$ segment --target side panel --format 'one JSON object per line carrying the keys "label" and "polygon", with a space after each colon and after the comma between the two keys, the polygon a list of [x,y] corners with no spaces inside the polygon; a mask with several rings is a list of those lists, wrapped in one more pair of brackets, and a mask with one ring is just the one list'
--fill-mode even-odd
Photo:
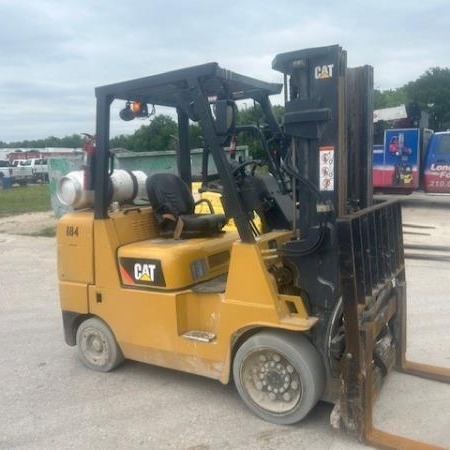
{"label": "side panel", "polygon": [[88,285],[83,283],[63,282],[59,282],[60,303],[62,311],[68,311],[87,314],[89,312],[88,297]]}
{"label": "side panel", "polygon": [[93,214],[89,212],[77,212],[64,215],[60,220],[57,228],[58,262],[58,272],[59,280],[89,284],[94,282],[94,266],[93,243]]}
{"label": "side panel", "polygon": [[384,166],[385,162],[384,149],[384,145],[373,145],[373,187],[381,187],[386,186],[385,177],[385,168]]}
{"label": "side panel", "polygon": [[374,187],[379,188],[383,187],[391,189],[401,189],[418,190],[420,179],[419,175],[420,171],[420,129],[394,129],[385,131],[384,147],[374,146],[373,153],[373,171]]}
{"label": "side panel", "polygon": [[57,251],[60,303],[62,312],[65,340],[68,345],[76,345],[75,338],[77,324],[81,319],[81,315],[89,313],[88,296],[88,285],[94,282],[93,237],[93,213],[79,211],[67,214],[60,219],[57,229]]}
{"label": "side panel", "polygon": [[427,155],[425,163],[424,178],[424,190],[429,193],[450,193],[450,133],[436,133],[430,138]]}
{"label": "side panel", "polygon": [[237,240],[238,236],[236,232],[227,232],[214,237],[207,238],[187,239],[175,240],[171,238],[163,239],[152,239],[121,246],[118,250],[118,261],[123,286],[147,288],[157,288],[167,290],[177,290],[186,288],[196,283],[209,280],[227,272],[229,263],[230,251],[233,242]]}
{"label": "side panel", "polygon": [[[184,289],[163,291],[149,288],[122,286],[117,261],[119,244],[112,220],[95,220],[95,247],[96,285],[89,286],[89,312],[103,319],[111,328],[124,354],[127,358],[210,377],[228,382],[232,342],[245,329],[271,327],[302,331],[310,329],[317,320],[306,315],[306,310],[299,304],[297,314],[291,314],[286,302],[302,301],[299,297],[283,296],[278,294],[275,282],[266,269],[265,258],[269,258],[271,264],[275,264],[269,242],[260,242],[259,245],[235,243],[232,248],[227,292],[198,292],[192,289]],[[268,236],[270,242],[288,238],[289,233],[273,233]],[[189,338],[189,333],[209,336],[206,342]],[[152,258],[150,245],[147,257]]]}

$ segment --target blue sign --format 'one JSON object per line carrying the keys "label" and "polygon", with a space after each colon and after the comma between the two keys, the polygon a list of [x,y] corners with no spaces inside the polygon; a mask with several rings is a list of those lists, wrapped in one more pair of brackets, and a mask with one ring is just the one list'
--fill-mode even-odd
{"label": "blue sign", "polygon": [[417,189],[419,185],[419,161],[420,129],[391,129],[385,131],[384,141],[384,145],[382,149],[378,145],[374,150],[374,185],[377,186]]}

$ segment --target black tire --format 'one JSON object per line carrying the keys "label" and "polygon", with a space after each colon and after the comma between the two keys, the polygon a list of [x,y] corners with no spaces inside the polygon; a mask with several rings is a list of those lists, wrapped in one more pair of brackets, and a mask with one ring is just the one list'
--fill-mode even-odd
{"label": "black tire", "polygon": [[305,337],[299,334],[274,330],[267,330],[255,334],[242,344],[236,353],[233,364],[233,377],[238,391],[243,401],[256,415],[265,420],[276,424],[285,425],[296,423],[303,419],[317,403],[324,391],[326,382],[326,372],[320,355],[316,349]]}
{"label": "black tire", "polygon": [[78,354],[81,361],[89,368],[97,371],[106,372],[110,371],[123,362],[124,358],[121,350],[117,343],[113,334],[109,328],[104,322],[97,318],[89,318],[80,324],[77,331],[76,339]]}

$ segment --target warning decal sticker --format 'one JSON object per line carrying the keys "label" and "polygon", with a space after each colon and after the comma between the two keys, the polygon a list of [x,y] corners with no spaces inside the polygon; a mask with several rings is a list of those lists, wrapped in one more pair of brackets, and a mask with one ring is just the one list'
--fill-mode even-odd
{"label": "warning decal sticker", "polygon": [[320,163],[319,168],[320,172],[319,181],[320,187],[319,185],[320,191],[334,191],[334,146],[324,146],[319,148],[319,153]]}

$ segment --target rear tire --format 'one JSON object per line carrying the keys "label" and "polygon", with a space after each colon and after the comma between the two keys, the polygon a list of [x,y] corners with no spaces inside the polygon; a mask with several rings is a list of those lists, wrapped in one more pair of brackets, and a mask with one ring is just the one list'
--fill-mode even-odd
{"label": "rear tire", "polygon": [[104,322],[97,318],[90,318],[81,323],[77,330],[76,339],[78,354],[81,361],[89,368],[97,371],[106,372],[110,371],[122,363],[124,359],[120,347],[119,347],[113,334],[109,328]]}
{"label": "rear tire", "polygon": [[235,356],[233,366],[233,377],[238,391],[243,401],[256,415],[265,420],[276,424],[287,425],[298,422],[304,418],[315,405],[324,392],[326,381],[326,372],[320,355],[314,346],[303,335],[277,330],[268,330],[256,334],[248,339],[238,350]]}

